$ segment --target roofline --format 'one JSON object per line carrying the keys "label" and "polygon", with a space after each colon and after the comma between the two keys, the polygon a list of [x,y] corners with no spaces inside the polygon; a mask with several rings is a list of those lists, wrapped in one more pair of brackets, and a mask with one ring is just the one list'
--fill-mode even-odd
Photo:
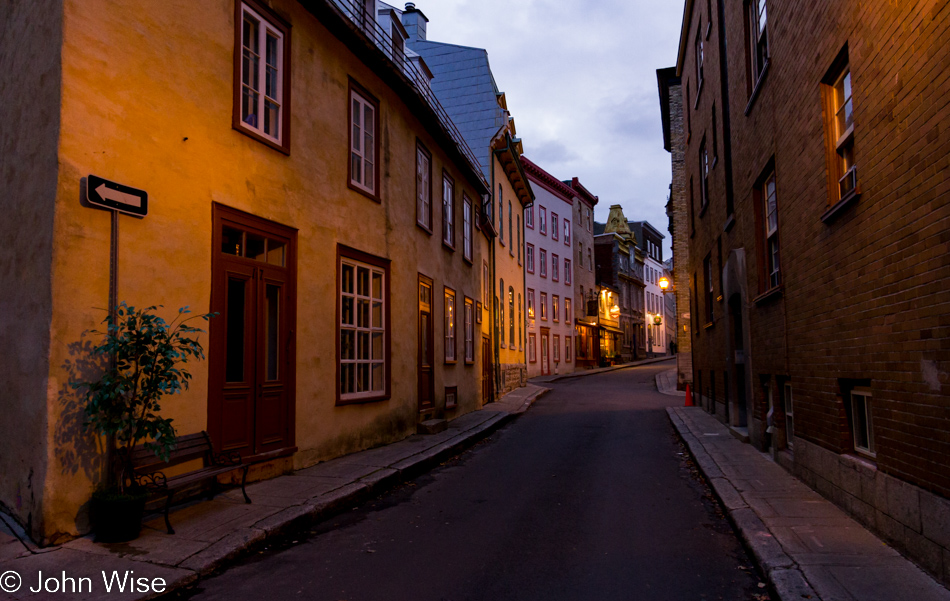
{"label": "roofline", "polygon": [[521,160],[524,170],[527,174],[528,178],[544,187],[567,203],[573,205],[573,199],[575,196],[574,190],[570,187],[566,185],[548,172],[526,157],[522,155]]}
{"label": "roofline", "polygon": [[675,67],[656,69],[659,95],[664,144],[664,149],[670,153],[672,148],[671,139],[670,92],[670,87],[680,85],[681,79],[677,76]]}
{"label": "roofline", "polygon": [[681,28],[681,33],[678,48],[678,53],[676,67],[676,76],[681,78],[685,55],[687,38],[691,23],[692,9],[694,4],[694,0],[685,0],[684,13]]}
{"label": "roofline", "polygon": [[575,190],[581,200],[593,207],[599,203],[599,197],[594,195],[582,185],[576,176],[572,178],[570,185],[573,190]]}
{"label": "roofline", "polygon": [[529,179],[523,168],[521,160],[522,156],[514,146],[514,141],[509,133],[506,131],[504,137],[504,145],[500,148],[495,148],[492,153],[500,155],[509,152],[515,166],[517,175],[523,184],[526,194],[518,194],[518,182],[513,180],[507,170],[503,170],[512,187],[519,196],[519,200],[524,208],[530,206],[534,203],[536,197],[531,187]]}
{"label": "roofline", "polygon": [[649,222],[645,220],[641,221],[632,221],[628,220],[628,224],[631,223],[636,223],[641,224],[641,228],[649,228],[654,233],[662,240],[665,239],[665,235],[663,234],[653,226]]}

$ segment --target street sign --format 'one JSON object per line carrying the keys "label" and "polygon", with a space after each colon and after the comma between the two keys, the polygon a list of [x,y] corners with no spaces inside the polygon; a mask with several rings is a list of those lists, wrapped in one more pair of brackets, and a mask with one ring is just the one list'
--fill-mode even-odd
{"label": "street sign", "polygon": [[87,179],[86,196],[89,203],[94,205],[139,217],[147,216],[148,202],[148,195],[146,191],[137,189],[110,181],[90,174]]}

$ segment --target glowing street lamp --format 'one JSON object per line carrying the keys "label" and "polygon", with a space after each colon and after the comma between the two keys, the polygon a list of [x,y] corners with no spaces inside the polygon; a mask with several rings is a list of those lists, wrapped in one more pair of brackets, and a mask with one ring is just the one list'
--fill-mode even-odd
{"label": "glowing street lamp", "polygon": [[670,280],[665,276],[663,276],[659,279],[658,284],[662,291],[667,291],[667,290],[670,286]]}

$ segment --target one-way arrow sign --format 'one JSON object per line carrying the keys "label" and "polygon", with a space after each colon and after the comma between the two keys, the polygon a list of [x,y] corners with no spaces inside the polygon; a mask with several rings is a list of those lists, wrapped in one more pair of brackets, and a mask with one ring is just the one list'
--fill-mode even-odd
{"label": "one-way arrow sign", "polygon": [[91,204],[142,218],[147,215],[148,203],[148,195],[146,191],[137,189],[110,181],[90,174],[87,179],[87,201]]}

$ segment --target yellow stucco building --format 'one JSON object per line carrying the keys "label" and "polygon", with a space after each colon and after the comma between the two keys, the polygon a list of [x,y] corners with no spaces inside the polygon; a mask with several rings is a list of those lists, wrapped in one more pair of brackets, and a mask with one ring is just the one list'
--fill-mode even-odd
{"label": "yellow stucco building", "polygon": [[425,419],[450,419],[490,401],[492,369],[482,361],[488,351],[482,270],[491,248],[479,216],[492,191],[473,153],[433,95],[425,61],[405,51],[406,31],[393,13],[356,0],[227,0],[223,2],[156,3],[143,0],[13,0],[0,24],[0,102],[9,116],[0,133],[0,170],[8,180],[0,231],[8,243],[0,258],[0,345],[13,352],[0,353],[0,504],[42,544],[57,542],[88,530],[86,504],[101,475],[102,459],[82,425],[82,409],[70,381],[93,378],[102,366],[89,365],[90,330],[101,325],[109,299],[111,214],[84,203],[90,174],[149,192],[146,217],[118,216],[117,298],[136,306],[163,305],[169,316],[179,307],[218,312],[203,339],[208,359],[191,365],[191,390],[162,402],[180,435],[208,430],[217,450],[231,450],[258,461],[258,478],[406,437]]}

